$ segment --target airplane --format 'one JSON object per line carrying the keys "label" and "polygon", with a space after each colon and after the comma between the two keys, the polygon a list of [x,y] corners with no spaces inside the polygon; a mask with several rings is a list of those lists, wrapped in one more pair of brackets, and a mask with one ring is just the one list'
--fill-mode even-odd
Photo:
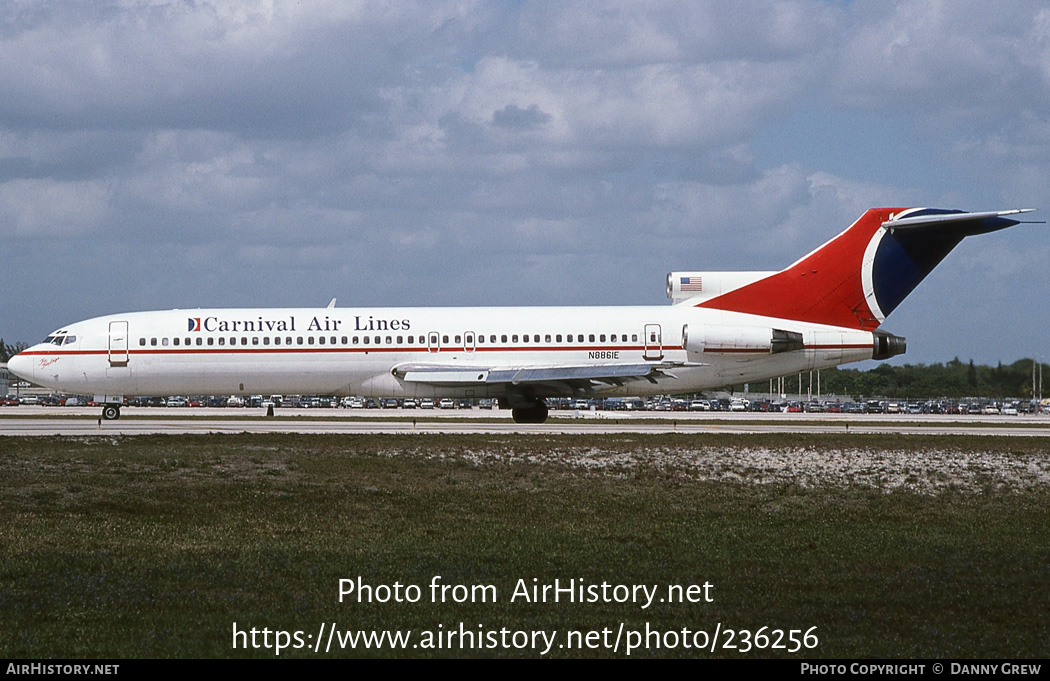
{"label": "airplane", "polygon": [[1034,209],[981,212],[923,208],[872,208],[834,238],[779,272],[673,272],[666,276],[670,306],[599,307],[345,308],[287,309],[205,309],[138,312],[98,317],[63,327],[9,360],[9,371],[25,380],[61,392],[94,394],[105,420],[118,419],[124,399],[131,396],[293,394],[354,395],[378,398],[494,398],[519,423],[543,423],[548,417],[547,397],[629,396],[697,392],[870,359],[883,360],[906,352],[906,339],[879,329],[885,318],[964,237],[992,232],[1025,222],[1011,217]]}

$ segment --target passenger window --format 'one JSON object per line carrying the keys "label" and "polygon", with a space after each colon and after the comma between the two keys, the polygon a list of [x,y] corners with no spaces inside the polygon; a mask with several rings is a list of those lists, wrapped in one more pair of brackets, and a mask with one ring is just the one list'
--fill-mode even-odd
{"label": "passenger window", "polygon": [[364,338],[363,336],[363,343],[366,344],[370,344],[370,340],[369,337],[365,336]]}
{"label": "passenger window", "polygon": [[207,345],[212,346],[210,345],[214,345],[214,339],[213,337],[209,337],[207,340]]}
{"label": "passenger window", "polygon": [[348,343],[348,338],[344,336],[344,337],[341,338],[341,344],[343,345],[347,345]]}
{"label": "passenger window", "polygon": [[242,337],[241,341],[241,345],[246,345],[248,344],[248,340],[247,337]]}
{"label": "passenger window", "polygon": [[551,341],[551,336],[550,334],[546,334],[544,338],[544,339],[546,343],[550,343]]}
{"label": "passenger window", "polygon": [[449,336],[447,335],[443,335],[442,338],[442,343],[444,344],[448,344],[449,342]]}
{"label": "passenger window", "polygon": [[334,337],[330,337],[330,344],[332,345],[336,345],[337,343],[337,338],[333,336]]}
{"label": "passenger window", "polygon": [[381,337],[379,336],[375,336],[374,339],[374,344],[378,344],[377,345],[381,343]]}
{"label": "passenger window", "polygon": [[168,346],[169,339],[165,337],[161,339],[161,345],[164,346]]}
{"label": "passenger window", "polygon": [[391,345],[392,345],[392,337],[388,336],[387,336],[385,340],[386,340],[386,344]]}
{"label": "passenger window", "polygon": [[151,338],[151,343],[150,341],[151,346],[156,346],[157,344],[157,339],[155,338]]}
{"label": "passenger window", "polygon": [[274,345],[281,345],[281,338],[279,337],[275,337],[274,340]]}
{"label": "passenger window", "polygon": [[512,342],[516,343],[518,342],[518,338],[517,334],[513,334],[515,335],[512,335]]}
{"label": "passenger window", "polygon": [[359,344],[359,337],[355,337],[357,336],[353,337],[352,338],[352,344],[355,345]]}
{"label": "passenger window", "polygon": [[201,337],[197,337],[196,340],[196,345],[198,346],[202,346],[203,344],[203,340]]}
{"label": "passenger window", "polygon": [[[220,346],[225,345],[225,338],[223,337],[219,337],[218,342],[218,343]],[[210,341],[213,339],[209,338],[209,342]]]}
{"label": "passenger window", "polygon": [[325,343],[325,336],[324,338],[323,336],[318,338],[318,342],[320,345],[324,345]]}
{"label": "passenger window", "polygon": [[593,342],[595,341],[595,337],[594,334],[590,334],[588,337],[589,342]]}
{"label": "passenger window", "polygon": [[262,342],[263,340],[263,345],[269,345],[270,343],[270,337],[263,337]]}
{"label": "passenger window", "polygon": [[173,345],[178,346],[180,345],[180,339],[176,337],[176,338],[173,339]]}
{"label": "passenger window", "polygon": [[259,345],[259,337],[252,337],[252,345]]}
{"label": "passenger window", "polygon": [[561,343],[562,341],[562,336],[561,334],[557,334],[556,337],[556,341],[557,343]]}
{"label": "passenger window", "polygon": [[399,345],[403,344],[403,336],[398,336],[397,338],[397,342]]}
{"label": "passenger window", "polygon": [[307,337],[307,344],[312,346],[313,344],[314,346],[314,337],[310,336],[312,337]]}
{"label": "passenger window", "polygon": [[580,334],[577,337],[577,342],[579,343],[583,343],[584,341],[584,335]]}
{"label": "passenger window", "polygon": [[637,342],[638,340],[637,334],[632,334],[631,339],[632,342]]}
{"label": "passenger window", "polygon": [[507,341],[507,335],[503,334],[505,335],[501,335],[501,341],[502,343],[506,343]]}
{"label": "passenger window", "polygon": [[599,338],[600,343],[601,342],[605,342],[606,338],[605,334],[601,334]]}
{"label": "passenger window", "polygon": [[145,346],[146,344],[146,339],[144,338],[140,338],[139,343],[140,346]]}

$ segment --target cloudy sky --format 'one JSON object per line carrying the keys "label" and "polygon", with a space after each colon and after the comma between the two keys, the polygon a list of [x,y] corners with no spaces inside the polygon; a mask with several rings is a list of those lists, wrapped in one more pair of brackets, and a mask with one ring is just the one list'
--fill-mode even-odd
{"label": "cloudy sky", "polygon": [[[120,311],[203,307],[322,306],[338,296],[340,306],[666,304],[663,281],[668,270],[780,269],[845,228],[868,207],[924,205],[975,210],[1039,207],[1038,219],[1050,217],[1050,6],[1040,1],[887,1],[483,2],[208,2],[8,2],[0,6],[0,338],[30,342],[71,321]],[[1050,359],[1050,228],[1022,224],[1004,232],[967,239],[883,325],[910,340],[906,361]]]}

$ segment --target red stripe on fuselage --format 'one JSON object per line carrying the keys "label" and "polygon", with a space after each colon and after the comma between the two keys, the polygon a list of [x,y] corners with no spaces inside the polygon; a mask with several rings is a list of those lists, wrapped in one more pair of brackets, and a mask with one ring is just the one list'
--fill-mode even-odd
{"label": "red stripe on fuselage", "polygon": [[[438,352],[593,352],[599,351],[612,352],[645,351],[645,346],[596,346],[531,346],[497,347],[489,346],[479,347],[469,350],[462,347],[443,347],[433,350],[421,346],[405,347],[365,346],[345,347],[244,347],[208,347],[140,349],[129,350],[127,354],[134,356],[149,355],[177,355],[200,354],[204,355],[231,354],[358,353],[393,352],[431,354]],[[26,356],[105,356],[110,353],[106,350],[66,350],[54,352],[46,351],[27,351],[19,354]],[[663,345],[659,348],[666,351],[683,350],[682,346]],[[651,346],[650,350],[658,349]]]}

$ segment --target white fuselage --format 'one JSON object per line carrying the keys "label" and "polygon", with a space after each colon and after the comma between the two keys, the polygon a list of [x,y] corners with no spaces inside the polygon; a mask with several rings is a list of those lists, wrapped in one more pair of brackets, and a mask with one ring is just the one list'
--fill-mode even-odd
{"label": "white fuselage", "polygon": [[[872,358],[872,332],[679,305],[664,307],[628,307],[203,309],[128,313],[95,318],[65,327],[11,360],[10,370],[34,383],[67,393],[93,394],[108,402],[125,396],[297,394],[381,397],[504,397],[520,388],[512,383],[433,383],[407,381],[395,368],[408,365],[479,370],[542,367],[613,367],[620,364],[657,364],[665,370],[661,380],[597,381],[585,391],[596,395],[639,395],[691,392],[763,379]],[[803,348],[780,352],[730,339],[773,328],[802,335]],[[537,397],[580,393],[578,382],[572,389],[546,384],[529,389]]]}

